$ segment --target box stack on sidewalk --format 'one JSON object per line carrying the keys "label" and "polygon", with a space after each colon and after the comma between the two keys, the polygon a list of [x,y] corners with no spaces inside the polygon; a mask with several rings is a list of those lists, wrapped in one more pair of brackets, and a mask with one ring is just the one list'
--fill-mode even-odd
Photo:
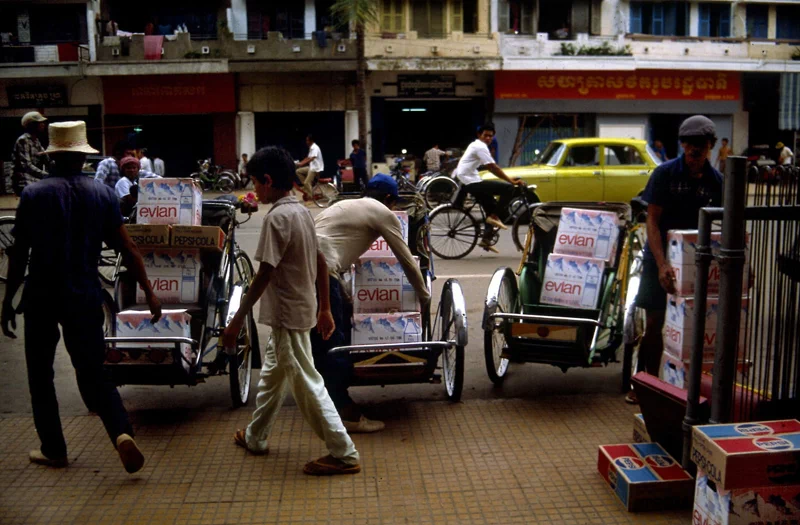
{"label": "box stack on sidewalk", "polygon": [[[668,294],[665,322],[663,330],[664,349],[659,373],[660,379],[685,390],[688,372],[694,328],[694,294],[696,271],[695,253],[698,234],[697,230],[669,230],[667,240],[667,258],[676,275],[676,295]],[[720,270],[717,261],[713,259],[708,274],[708,291],[703,340],[703,372],[710,372],[713,367],[719,303]],[[746,295],[749,257],[746,250],[746,258],[743,282],[743,297],[741,311],[741,321],[739,331],[739,344],[743,346],[748,299]],[[712,232],[712,254],[717,255],[720,249],[721,232]],[[744,363],[739,363],[740,371]]]}
{"label": "box stack on sidewalk", "polygon": [[619,235],[617,214],[613,212],[567,208],[562,208],[553,252],[548,257],[540,299],[541,303],[584,309],[596,309],[601,290],[604,271],[607,265],[614,266]]}
{"label": "box stack on sidewalk", "polygon": [[[188,311],[199,302],[202,282],[202,267],[201,250],[222,252],[226,234],[217,226],[201,226],[202,210],[202,191],[192,179],[164,178],[141,180],[136,217],[137,224],[126,225],[129,234],[139,248],[143,258],[148,279],[155,294],[165,307],[162,318],[156,324],[151,323],[143,289],[137,283],[132,306],[117,314],[116,335],[128,337],[191,337],[191,316]],[[189,344],[181,346],[183,356],[182,365],[187,372],[197,357]],[[173,344],[151,344],[147,348],[174,348]],[[163,352],[165,362],[170,362],[171,352]],[[131,343],[126,346],[142,348],[142,344]],[[118,348],[125,348],[126,344],[119,344]]]}
{"label": "box stack on sidewalk", "polygon": [[[368,251],[363,254],[352,270],[353,317],[352,344],[357,345],[418,342],[422,339],[422,322],[418,297],[408,280],[400,263],[381,236],[373,244]],[[385,362],[391,356],[392,360],[400,359],[409,362],[417,361],[414,357],[398,352],[387,352],[378,359],[370,358],[366,364],[398,364]],[[394,212],[400,221],[404,241],[408,244],[408,214],[402,210]]]}
{"label": "box stack on sidewalk", "polygon": [[692,443],[692,461],[698,466],[692,523],[715,525],[800,524],[800,424],[798,420],[773,421],[699,426],[693,428]]}

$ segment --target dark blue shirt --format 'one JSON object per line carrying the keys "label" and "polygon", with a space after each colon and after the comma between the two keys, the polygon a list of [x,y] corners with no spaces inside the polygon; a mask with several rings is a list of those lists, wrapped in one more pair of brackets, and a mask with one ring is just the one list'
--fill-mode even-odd
{"label": "dark blue shirt", "polygon": [[16,253],[27,253],[30,249],[29,272],[25,286],[23,300],[26,307],[46,304],[48,308],[63,308],[78,305],[100,304],[101,288],[98,276],[98,260],[104,241],[114,249],[115,232],[123,222],[119,202],[112,189],[104,184],[99,184],[79,171],[73,174],[65,174],[57,171],[47,178],[26,187],[20,198],[13,232]]}
{"label": "dark blue shirt", "polygon": [[[672,229],[696,229],[698,225],[698,213],[701,208],[709,206],[720,206],[722,199],[722,174],[711,166],[707,160],[704,165],[702,176],[698,178],[690,176],[684,160],[684,155],[661,164],[653,172],[644,191],[642,198],[649,203],[663,208],[659,228],[664,246],[666,246],[667,232]],[[653,258],[648,243],[645,247],[644,258],[649,259]]]}
{"label": "dark blue shirt", "polygon": [[357,150],[359,151],[353,151],[350,155],[350,160],[353,168],[357,168],[366,169],[367,165],[367,160],[366,151],[362,149]]}

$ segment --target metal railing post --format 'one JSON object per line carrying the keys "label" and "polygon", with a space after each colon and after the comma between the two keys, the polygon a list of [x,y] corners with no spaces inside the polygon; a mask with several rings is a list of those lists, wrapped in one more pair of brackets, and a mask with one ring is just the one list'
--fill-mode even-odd
{"label": "metal railing post", "polygon": [[733,403],[736,366],[736,356],[738,348],[742,294],[742,285],[745,256],[745,218],[744,213],[746,202],[747,186],[745,157],[736,156],[728,158],[723,191],[724,210],[723,215],[722,244],[718,258],[721,273],[720,278],[719,310],[713,375],[710,423],[723,423],[730,421]]}
{"label": "metal railing post", "polygon": [[692,427],[705,422],[700,417],[699,401],[702,372],[704,337],[704,329],[707,306],[708,275],[711,262],[713,258],[711,248],[711,231],[713,220],[722,214],[722,208],[704,208],[699,211],[698,232],[698,238],[695,257],[696,269],[694,300],[693,335],[687,381],[687,406],[686,413],[682,426],[684,435],[683,444],[682,465],[684,469],[690,472],[695,468],[694,464],[691,460]]}

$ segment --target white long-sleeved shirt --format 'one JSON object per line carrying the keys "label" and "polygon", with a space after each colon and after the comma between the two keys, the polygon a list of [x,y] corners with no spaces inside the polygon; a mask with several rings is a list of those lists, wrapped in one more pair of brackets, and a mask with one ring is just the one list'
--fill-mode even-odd
{"label": "white long-sleeved shirt", "polygon": [[315,220],[315,228],[321,251],[325,257],[329,270],[338,273],[349,269],[379,236],[383,237],[403,268],[406,276],[422,302],[430,302],[430,294],[426,286],[425,281],[402,235],[400,221],[385,205],[372,198],[355,199],[339,201],[319,214]]}

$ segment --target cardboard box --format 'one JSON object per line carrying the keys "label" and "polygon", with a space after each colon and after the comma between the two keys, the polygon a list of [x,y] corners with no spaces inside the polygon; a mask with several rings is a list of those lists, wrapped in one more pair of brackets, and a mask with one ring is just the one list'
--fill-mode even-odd
{"label": "cardboard box", "polygon": [[[373,243],[364,255],[365,256],[394,256],[394,255],[384,238],[380,236]],[[409,228],[409,219],[407,211],[393,211],[400,221],[401,231],[405,243],[408,244]]]}
{"label": "cardboard box", "polygon": [[800,484],[800,420],[779,420],[775,421],[697,426],[692,429],[692,460],[715,484],[718,490],[727,490],[784,485]]}
{"label": "cardboard box", "polygon": [[642,414],[638,413],[639,414],[634,414],[633,434],[633,438],[634,442],[639,443],[648,443],[652,441],[650,437],[646,427],[644,418]]}
{"label": "cardboard box", "polygon": [[540,299],[542,303],[588,309],[596,308],[600,291],[605,263],[601,260],[566,255],[550,254],[547,261]]}
{"label": "cardboard box", "polygon": [[[355,313],[398,312],[414,312],[419,311],[419,304],[414,288],[408,281],[400,262],[394,257],[377,257],[369,256],[360,258],[355,267],[353,284],[354,288],[353,299]],[[414,259],[418,267],[418,257]]]}
{"label": "cardboard box", "polygon": [[[161,318],[155,324],[151,323],[151,315],[149,311],[133,310],[127,310],[118,313],[116,317],[116,336],[123,337],[191,337],[191,316],[184,310],[163,310]],[[139,343],[120,343],[116,346],[121,349],[133,348],[142,349],[160,348],[169,349],[166,358],[161,364],[173,363],[174,344],[164,343],[143,344]],[[189,371],[191,362],[192,366],[197,356],[190,344],[181,344],[182,365],[185,370]],[[135,360],[128,352],[123,352],[123,360],[119,364],[152,365],[156,364],[145,355],[138,356]]]}
{"label": "cardboard box", "polygon": [[800,523],[800,501],[797,496],[800,492],[800,485],[795,485],[776,487],[764,487],[729,490],[720,490],[702,470],[698,470],[695,486],[695,496],[692,523],[698,525],[760,525],[795,524]]}
{"label": "cardboard box", "polygon": [[568,208],[563,208],[561,214],[553,253],[598,259],[613,265],[616,254],[616,248],[619,235],[617,214],[613,212]]}
{"label": "cardboard box", "polygon": [[606,481],[628,511],[660,510],[691,507],[694,484],[692,477],[682,469],[678,463],[657,443],[641,443],[637,444],[603,445],[599,447],[598,460],[598,471]]}
{"label": "cardboard box", "polygon": [[[696,274],[696,262],[695,258],[698,235],[698,230],[670,230],[667,235],[667,258],[676,275],[676,287],[677,295],[693,296]],[[718,294],[720,281],[720,270],[717,260],[712,260],[709,270],[708,279],[708,294]],[[746,238],[745,269],[743,273],[743,293],[746,294],[749,275],[749,234]],[[718,256],[721,246],[721,232],[711,232],[711,244],[712,254]]]}
{"label": "cardboard box", "polygon": [[[183,304],[197,303],[199,297],[201,264],[198,250],[149,250],[142,253],[148,279],[156,295],[162,303]],[[136,302],[142,305],[145,301],[144,290],[137,284],[136,295]]]}
{"label": "cardboard box", "polygon": [[143,224],[126,224],[125,228],[132,239],[138,246],[157,247],[168,247],[170,243],[170,227],[167,225]]}
{"label": "cardboard box", "polygon": [[202,213],[202,191],[191,178],[155,178],[140,180],[137,213],[137,224],[162,224],[201,225]]}
{"label": "cardboard box", "polygon": [[216,226],[196,226],[174,225],[171,230],[171,244],[174,248],[205,249],[219,252],[223,250],[225,239],[226,237],[222,229]]}
{"label": "cardboard box", "polygon": [[[691,355],[691,349],[694,330],[694,306],[695,302],[693,297],[687,297],[668,295],[665,321],[663,331],[664,347],[680,360],[688,360]],[[716,344],[718,315],[719,305],[717,296],[707,296],[703,345],[704,361],[712,361]],[[747,297],[743,297],[742,301],[739,331],[739,342],[740,348],[744,343],[747,312],[749,301]]]}
{"label": "cardboard box", "polygon": [[352,345],[363,344],[378,344],[402,342],[419,342],[422,336],[421,321],[421,315],[416,312],[402,312],[398,313],[353,314]]}

